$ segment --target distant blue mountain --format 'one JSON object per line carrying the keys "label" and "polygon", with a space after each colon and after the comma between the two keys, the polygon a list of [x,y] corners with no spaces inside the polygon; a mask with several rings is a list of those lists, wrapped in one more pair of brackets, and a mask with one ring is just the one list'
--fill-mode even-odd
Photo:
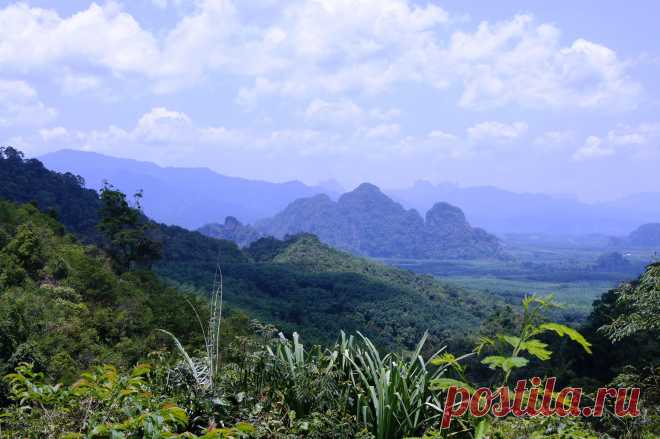
{"label": "distant blue mountain", "polygon": [[[61,172],[70,172],[83,176],[88,188],[99,189],[105,179],[126,193],[131,194],[140,189],[144,190],[144,207],[147,214],[158,221],[194,229],[209,223],[221,223],[230,215],[244,224],[254,223],[258,220],[274,216],[295,200],[325,193],[335,200],[343,191],[337,182],[329,181],[316,186],[309,186],[297,181],[276,183],[224,176],[206,168],[183,168],[161,167],[149,162],[116,158],[90,152],[63,150],[39,157],[46,167]],[[544,194],[516,193],[490,186],[464,187],[446,183],[435,185],[425,181],[419,181],[409,188],[397,190],[384,190],[386,194],[406,207],[418,210],[422,215],[438,202],[446,202],[459,207],[470,220],[471,224],[501,235],[510,233],[561,235],[582,235],[595,234],[625,236],[643,224],[660,222],[660,193],[639,193],[608,203],[588,204],[569,197],[561,197]]]}
{"label": "distant blue mountain", "polygon": [[448,183],[435,185],[425,181],[418,181],[411,188],[385,191],[404,206],[424,212],[431,208],[437,201],[444,201],[460,207],[473,224],[495,233],[537,233],[561,235],[570,234],[576,235],[591,234],[626,235],[643,223],[660,222],[660,193],[650,193],[633,195],[613,202],[597,204],[588,204],[569,197],[561,197],[542,194],[516,193],[489,186],[464,188]]}
{"label": "distant blue mountain", "polygon": [[46,167],[59,172],[69,172],[82,176],[88,188],[99,189],[105,180],[127,194],[132,194],[141,189],[144,193],[143,206],[146,214],[156,220],[168,224],[175,224],[192,230],[211,222],[221,222],[229,215],[248,223],[276,214],[295,199],[325,193],[334,196],[332,192],[320,187],[311,187],[297,181],[276,183],[224,176],[206,168],[185,168],[161,167],[152,163],[111,157],[91,152],[62,150],[39,157]]}

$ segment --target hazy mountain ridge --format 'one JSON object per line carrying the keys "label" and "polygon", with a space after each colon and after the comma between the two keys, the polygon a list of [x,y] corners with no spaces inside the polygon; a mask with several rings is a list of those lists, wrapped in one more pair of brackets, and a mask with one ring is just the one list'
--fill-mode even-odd
{"label": "hazy mountain ridge", "polygon": [[539,233],[557,235],[603,234],[624,236],[641,224],[660,220],[660,193],[644,193],[636,194],[606,203],[588,204],[571,197],[529,193],[517,193],[490,186],[472,187],[460,187],[454,184],[444,183],[435,185],[425,181],[419,181],[409,188],[385,190],[395,199],[407,207],[416,209],[423,212],[431,208],[436,201],[442,200],[460,207],[470,219],[472,223],[497,234],[512,233]]}
{"label": "hazy mountain ridge", "polygon": [[641,226],[634,230],[628,237],[627,242],[636,246],[660,246],[660,223],[649,223]]}
{"label": "hazy mountain ridge", "polygon": [[660,252],[660,223],[647,223],[638,227],[625,237],[617,237],[611,238],[610,243],[611,246],[621,249],[630,248],[641,248],[654,249]]}
{"label": "hazy mountain ridge", "polygon": [[322,241],[335,247],[355,254],[382,257],[427,258],[470,258],[499,256],[501,249],[498,239],[483,230],[471,227],[461,209],[444,202],[438,203],[427,213],[425,219],[414,209],[407,210],[383,193],[373,184],[363,183],[354,190],[344,194],[335,202],[323,195],[296,200],[271,219],[263,220],[254,225],[261,234],[279,237],[300,233],[311,233],[317,235]]}
{"label": "hazy mountain ridge", "polygon": [[[327,181],[313,187],[299,182],[275,183],[224,176],[206,168],[189,168],[161,167],[149,162],[116,158],[90,152],[63,150],[39,157],[49,169],[81,175],[89,188],[100,189],[105,179],[129,195],[142,188],[145,193],[144,207],[146,213],[158,221],[194,229],[210,223],[217,223],[230,215],[247,224],[275,215],[295,200],[325,193],[329,199],[336,199],[342,188],[336,181]],[[644,193],[634,194],[609,203],[585,204],[573,198],[539,194],[517,193],[493,187],[462,187],[447,183],[435,185],[425,181],[419,181],[409,188],[384,190],[393,200],[424,214],[437,202],[443,201],[461,208],[473,224],[496,234],[515,233],[538,233],[556,235],[598,234],[624,236],[642,224],[660,221],[660,193]]]}
{"label": "hazy mountain ridge", "polygon": [[39,158],[47,168],[62,172],[70,172],[83,177],[87,187],[98,190],[106,180],[128,195],[143,189],[145,196],[143,206],[146,213],[157,221],[193,229],[229,216],[233,216],[245,222],[251,222],[274,214],[296,199],[322,193],[332,193],[326,189],[306,185],[298,181],[275,183],[221,175],[207,168],[193,168],[161,167],[153,163],[112,157],[90,152],[66,150],[47,154]]}

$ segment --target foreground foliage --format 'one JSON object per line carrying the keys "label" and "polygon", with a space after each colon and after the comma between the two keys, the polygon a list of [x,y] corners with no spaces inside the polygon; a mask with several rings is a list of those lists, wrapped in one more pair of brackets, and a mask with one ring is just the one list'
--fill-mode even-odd
{"label": "foreground foliage", "polygon": [[274,328],[254,323],[254,336],[235,338],[211,388],[198,386],[194,379],[186,379],[186,369],[170,357],[158,352],[150,357],[154,365],[143,363],[122,374],[111,366],[96,367],[70,386],[49,384],[42,373],[35,372],[32,365],[21,364],[15,373],[7,375],[13,404],[3,411],[1,425],[6,433],[19,432],[32,437],[103,438],[173,437],[202,438],[360,438],[391,439],[421,435],[427,438],[511,437],[524,433],[532,437],[597,437],[589,427],[577,419],[464,419],[451,430],[435,430],[442,412],[443,384],[465,379],[461,359],[442,351],[424,360],[421,353],[425,340],[421,339],[415,351],[401,354],[380,352],[368,338],[360,335],[356,338],[343,335],[333,347],[326,349],[315,347],[307,351],[296,334],[291,341],[273,334]]}
{"label": "foreground foliage", "polygon": [[149,271],[131,271],[119,275],[114,272],[110,260],[94,247],[81,245],[53,219],[41,213],[32,205],[19,206],[0,200],[0,373],[5,374],[13,370],[22,362],[29,362],[52,378],[72,382],[79,373],[95,365],[111,363],[124,368],[136,363],[150,351],[163,345],[154,328],[163,327],[184,335],[184,343],[199,342],[194,316],[188,305],[188,301],[202,302],[198,297],[182,293],[165,285]]}

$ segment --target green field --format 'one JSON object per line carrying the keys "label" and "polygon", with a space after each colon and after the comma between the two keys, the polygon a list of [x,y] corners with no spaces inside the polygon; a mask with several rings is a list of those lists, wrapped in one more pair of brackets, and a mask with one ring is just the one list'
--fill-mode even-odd
{"label": "green field", "polygon": [[583,320],[590,311],[592,302],[602,294],[620,283],[638,277],[646,264],[655,258],[652,250],[633,250],[622,253],[628,265],[606,269],[597,267],[599,257],[613,251],[605,246],[578,244],[567,241],[554,241],[531,242],[527,240],[506,241],[506,254],[502,259],[454,260],[380,259],[385,263],[409,269],[416,272],[430,274],[449,284],[471,290],[478,290],[491,293],[500,297],[511,303],[519,303],[521,296],[535,293],[542,295],[553,294],[564,306],[560,312],[563,320],[570,321]]}
{"label": "green field", "polygon": [[585,316],[591,309],[592,302],[604,292],[616,286],[619,282],[613,281],[600,281],[596,280],[588,281],[557,282],[507,279],[490,276],[447,276],[442,278],[445,282],[469,289],[479,290],[492,293],[504,298],[511,303],[519,303],[522,296],[532,294],[546,295],[553,294],[557,300],[564,305],[567,317],[573,312],[578,314],[580,318]]}

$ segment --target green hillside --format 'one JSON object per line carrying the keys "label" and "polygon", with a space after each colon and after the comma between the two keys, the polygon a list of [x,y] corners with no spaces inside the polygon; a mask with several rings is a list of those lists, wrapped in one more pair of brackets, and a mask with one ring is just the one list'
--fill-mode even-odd
{"label": "green hillside", "polygon": [[[3,196],[37,196],[35,203],[19,204],[0,199],[0,374],[0,432],[3,437],[89,438],[329,438],[396,439],[414,437],[466,439],[524,437],[577,438],[620,437],[629,439],[657,437],[660,432],[657,374],[659,265],[650,265],[643,276],[603,295],[581,332],[551,320],[552,298],[526,297],[520,308],[503,307],[486,296],[450,288],[431,278],[359,258],[331,248],[312,235],[259,239],[241,251],[234,243],[151,222],[120,193],[108,186],[90,205],[80,202],[75,193],[90,197],[79,180],[66,178],[67,197],[49,193],[62,190],[57,177],[34,162],[13,159],[10,176],[20,183],[50,181],[54,187],[24,188],[16,184]],[[557,385],[581,385],[592,402],[595,388],[606,386],[642,388],[640,417],[615,419],[608,413],[604,418],[463,416],[442,432],[437,428],[448,385],[495,388],[531,376],[558,377]],[[68,202],[90,212],[100,225],[78,234],[96,245],[82,242],[72,233],[77,225],[65,226],[55,218],[69,209]],[[217,263],[224,273],[224,301],[233,307],[222,314],[198,294],[212,283]],[[240,309],[261,320],[250,322]],[[156,329],[171,331],[176,341]],[[21,173],[28,168],[34,181]]]}
{"label": "green hillside", "polygon": [[[412,348],[424,331],[429,330],[432,344],[447,342],[460,343],[479,326],[480,321],[496,311],[499,302],[482,294],[471,293],[441,284],[430,276],[417,274],[360,258],[336,250],[322,243],[314,235],[298,235],[282,241],[271,238],[265,238],[252,244],[245,252],[256,262],[248,266],[228,266],[225,271],[234,279],[241,278],[241,293],[234,298],[233,286],[228,288],[227,295],[231,303],[237,304],[249,313],[264,316],[270,315],[270,321],[287,329],[303,331],[307,340],[328,342],[333,340],[339,330],[361,330],[383,346]],[[255,291],[248,300],[244,291]],[[268,279],[262,278],[263,274],[270,274]]]}
{"label": "green hillside", "polygon": [[202,302],[200,298],[181,293],[167,286],[148,271],[134,271],[119,275],[112,271],[109,259],[96,247],[83,245],[65,231],[64,227],[51,217],[41,213],[31,204],[19,206],[0,199],[0,374],[4,375],[24,361],[32,362],[55,379],[71,379],[95,364],[112,363],[126,368],[163,344],[153,329],[164,328],[185,335],[184,341],[199,343],[194,316],[186,301]]}
{"label": "green hillside", "polygon": [[[341,329],[351,331],[359,329],[382,346],[412,348],[427,328],[433,342],[447,341],[460,344],[479,324],[480,320],[493,312],[497,302],[489,297],[441,285],[430,277],[380,265],[333,250],[308,237],[287,240],[263,239],[242,250],[233,242],[215,239],[178,227],[154,223],[145,218],[149,225],[150,237],[161,245],[163,255],[152,266],[154,271],[174,286],[186,286],[198,291],[209,291],[218,265],[224,274],[225,297],[229,307],[245,312],[253,318],[276,325],[285,332],[299,331],[308,342],[332,343]],[[8,149],[3,152],[0,162],[0,174],[16,182],[11,190],[0,194],[14,202],[38,196],[37,205],[58,217],[60,213],[76,210],[85,213],[84,221],[68,217],[71,224],[64,223],[68,230],[101,246],[108,244],[88,222],[98,217],[99,199],[96,193],[83,188],[81,180],[46,170],[37,160],[24,160],[17,151]],[[64,178],[66,185],[58,184]]]}

